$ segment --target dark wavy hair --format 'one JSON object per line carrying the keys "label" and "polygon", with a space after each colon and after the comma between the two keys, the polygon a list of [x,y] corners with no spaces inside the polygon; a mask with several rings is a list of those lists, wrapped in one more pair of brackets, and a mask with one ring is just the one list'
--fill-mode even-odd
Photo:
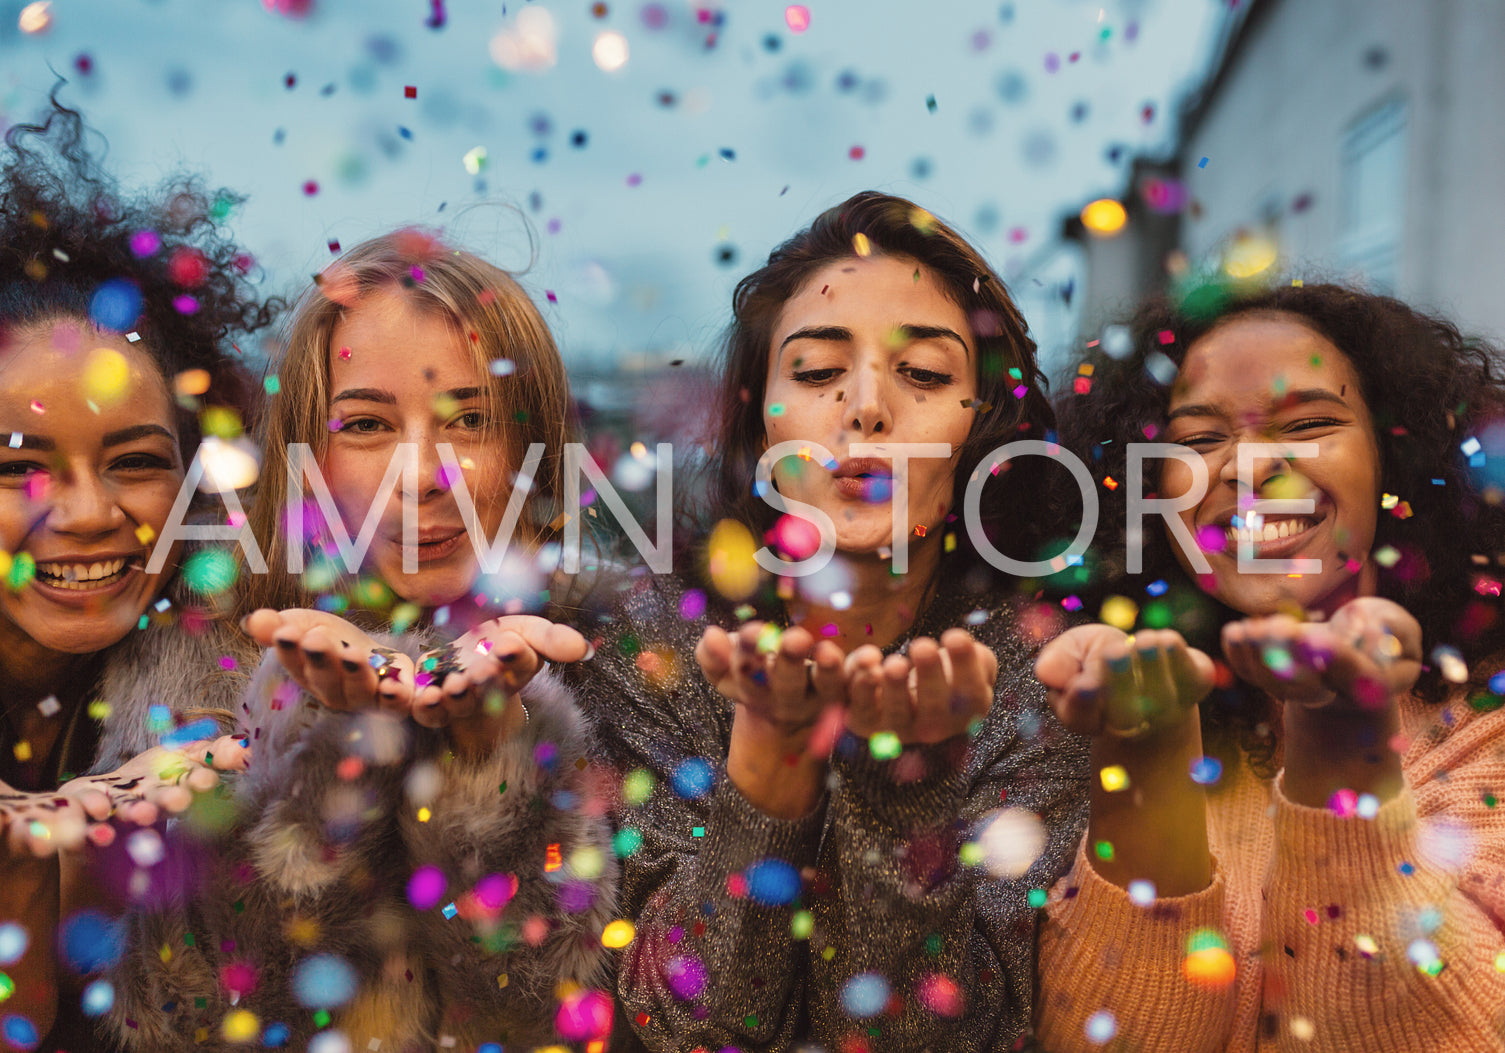
{"label": "dark wavy hair", "polygon": [[[1454,646],[1471,666],[1505,652],[1505,620],[1495,585],[1505,553],[1505,505],[1473,482],[1462,445],[1492,422],[1505,421],[1505,383],[1497,350],[1464,336],[1448,321],[1422,313],[1397,300],[1330,283],[1254,289],[1206,285],[1181,301],[1159,300],[1142,307],[1131,326],[1132,347],[1120,358],[1094,348],[1078,360],[1076,371],[1090,389],[1063,396],[1058,403],[1061,443],[1083,460],[1099,483],[1100,513],[1093,598],[1141,592],[1141,583],[1167,582],[1165,607],[1191,642],[1217,653],[1220,626],[1239,615],[1201,594],[1177,564],[1164,530],[1145,530],[1143,574],[1131,579],[1124,570],[1126,486],[1108,487],[1104,479],[1126,480],[1127,445],[1153,437],[1164,425],[1173,385],[1160,379],[1181,366],[1190,348],[1217,327],[1251,314],[1278,312],[1307,326],[1337,347],[1353,365],[1381,447],[1381,489],[1410,503],[1409,518],[1378,510],[1375,550],[1388,546],[1400,556],[1392,565],[1379,567],[1379,593],[1407,608],[1422,626],[1426,656],[1440,645]],[[1240,745],[1268,775],[1276,743],[1268,733],[1269,702],[1240,690],[1219,692],[1203,708],[1203,725],[1211,742]],[[1450,688],[1434,661],[1418,681],[1418,693],[1431,702],[1441,701]],[[1154,489],[1157,460],[1147,464],[1145,487]]]}
{"label": "dark wavy hair", "polygon": [[[739,281],[733,298],[733,321],[725,338],[718,380],[716,429],[710,448],[707,497],[701,523],[733,518],[760,535],[772,526],[778,514],[753,493],[754,471],[766,440],[762,412],[773,332],[783,307],[822,268],[834,261],[856,258],[855,238],[865,236],[872,254],[906,258],[930,270],[950,298],[967,313],[977,343],[977,408],[970,434],[958,453],[953,500],[959,503],[969,480],[989,452],[1016,438],[1045,439],[1054,432],[1055,418],[1027,325],[1003,283],[983,257],[957,231],[907,199],[867,190],[820,214],[812,224],[773,250],[765,265]],[[1046,540],[1062,532],[1047,495],[1059,494],[1064,473],[1053,472],[1042,457],[1017,460],[983,491],[980,517],[987,536],[1000,550],[1018,558],[1032,558]],[[970,565],[982,563],[964,529],[956,529],[957,557]]]}
{"label": "dark wavy hair", "polygon": [[[222,232],[218,221],[244,199],[225,190],[207,192],[197,179],[179,175],[149,196],[126,198],[89,150],[84,117],[57,100],[61,84],[53,90],[51,111],[37,124],[18,124],[7,131],[0,171],[0,347],[7,332],[62,318],[89,320],[95,294],[106,281],[127,281],[141,296],[140,314],[128,329],[141,337],[137,345],[155,362],[171,389],[174,376],[189,369],[206,370],[211,381],[197,403],[231,408],[250,426],[259,402],[250,375],[223,347],[234,334],[252,333],[271,322],[277,301],[259,302],[250,284],[255,262]],[[187,462],[202,437],[196,406],[180,397],[178,406],[180,442]]]}

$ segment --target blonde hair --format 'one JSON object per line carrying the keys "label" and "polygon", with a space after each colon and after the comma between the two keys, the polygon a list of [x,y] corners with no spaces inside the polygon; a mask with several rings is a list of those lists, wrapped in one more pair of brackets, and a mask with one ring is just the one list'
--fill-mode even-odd
{"label": "blonde hair", "polygon": [[[261,437],[264,454],[260,491],[248,519],[268,564],[268,574],[248,575],[240,598],[240,614],[264,607],[308,606],[313,597],[296,575],[288,573],[286,485],[290,443],[309,443],[316,458],[323,456],[329,437],[331,340],[334,329],[345,313],[371,292],[399,287],[415,307],[446,317],[464,337],[492,402],[493,419],[515,470],[532,443],[544,443],[545,455],[533,478],[520,528],[527,543],[538,544],[548,533],[563,491],[563,449],[573,436],[567,376],[553,337],[534,303],[512,274],[466,251],[450,247],[431,233],[407,227],[360,243],[327,268],[297,302],[287,327],[285,349],[269,367],[281,387],[265,414]],[[484,480],[482,486],[511,487],[511,479]],[[510,359],[510,370],[492,371],[493,361]]]}

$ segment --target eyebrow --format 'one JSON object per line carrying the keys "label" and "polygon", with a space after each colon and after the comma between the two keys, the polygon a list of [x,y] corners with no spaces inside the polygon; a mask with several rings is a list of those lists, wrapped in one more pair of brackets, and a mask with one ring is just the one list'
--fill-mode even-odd
{"label": "eyebrow", "polygon": [[[331,399],[331,404],[342,401],[368,401],[391,405],[395,405],[397,401],[396,395],[386,390],[370,388],[357,388],[343,390]],[[464,387],[441,392],[436,397],[446,398],[458,402],[481,397],[484,391],[479,387]]]}
{"label": "eyebrow", "polygon": [[[970,362],[970,348],[964,338],[954,330],[944,326],[903,324],[895,327],[896,331],[903,335],[908,343],[933,339],[950,339],[957,342]],[[780,355],[789,342],[801,339],[848,342],[853,339],[852,330],[842,326],[810,326],[796,330],[783,340],[779,348]]]}
{"label": "eyebrow", "polygon": [[[174,443],[178,439],[171,431],[159,425],[153,424],[139,424],[107,433],[101,440],[101,445],[105,447],[117,446],[151,436],[161,436]],[[56,443],[51,437],[22,433],[19,447],[10,447],[10,437],[16,435],[13,431],[6,436],[5,449],[17,448],[49,452],[56,450]]]}
{"label": "eyebrow", "polygon": [[[1351,409],[1346,400],[1330,390],[1319,388],[1309,388],[1289,392],[1277,399],[1271,399],[1266,404],[1266,412],[1276,412],[1289,406],[1302,405],[1318,402],[1330,402]],[[1167,414],[1167,423],[1182,417],[1216,417],[1225,415],[1219,407],[1208,403],[1203,403],[1179,407]]]}

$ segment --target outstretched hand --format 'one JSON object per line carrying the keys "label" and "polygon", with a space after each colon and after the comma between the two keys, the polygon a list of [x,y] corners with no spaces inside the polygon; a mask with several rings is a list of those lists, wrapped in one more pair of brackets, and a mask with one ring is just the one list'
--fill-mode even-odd
{"label": "outstretched hand", "polygon": [[129,761],[112,773],[78,777],[47,793],[22,793],[0,782],[0,825],[4,826],[8,850],[13,854],[43,857],[80,848],[86,840],[107,845],[115,833],[104,821],[112,818],[139,826],[150,826],[163,813],[175,814],[188,809],[197,794],[213,789],[220,781],[220,772],[245,770],[252,753],[242,739],[226,736],[174,748],[154,747]]}
{"label": "outstretched hand", "polygon": [[407,714],[413,705],[415,688],[413,660],[380,645],[376,640],[346,620],[329,613],[304,609],[273,610],[261,608],[245,618],[243,628],[260,646],[272,648],[291,679],[323,705],[336,710],[382,709],[397,714]]}
{"label": "outstretched hand", "polygon": [[1281,700],[1308,708],[1378,712],[1388,709],[1413,688],[1420,672],[1422,650],[1420,625],[1412,615],[1394,602],[1377,597],[1360,597],[1342,606],[1327,623],[1300,622],[1286,615],[1247,619],[1224,626],[1222,638],[1225,657],[1235,674]]}
{"label": "outstretched hand", "polygon": [[1035,676],[1047,689],[1048,701],[1066,729],[1089,736],[1106,734],[1135,739],[1179,727],[1213,685],[1214,663],[1205,653],[1190,647],[1178,633],[1170,630],[1148,630],[1130,636],[1111,626],[1096,624],[1071,628],[1043,647],[1035,665]]}
{"label": "outstretched hand", "polygon": [[934,744],[967,732],[973,721],[985,716],[991,708],[998,669],[996,654],[960,627],[946,631],[939,642],[925,636],[912,641],[906,654],[894,654],[884,657],[878,648],[867,644],[848,655],[844,666],[849,680],[850,704],[845,715],[848,731],[867,739],[882,731],[896,735],[902,744]]}

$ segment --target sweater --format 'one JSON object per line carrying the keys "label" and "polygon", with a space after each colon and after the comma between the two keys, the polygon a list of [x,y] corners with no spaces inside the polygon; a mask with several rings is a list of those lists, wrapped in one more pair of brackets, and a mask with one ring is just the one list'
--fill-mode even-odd
{"label": "sweater", "polygon": [[[1404,789],[1379,807],[1348,814],[1293,804],[1283,793],[1281,779],[1259,779],[1242,757],[1208,796],[1207,821],[1215,875],[1206,890],[1136,906],[1126,891],[1096,875],[1084,842],[1072,871],[1052,889],[1040,942],[1037,1036],[1054,1053],[1122,1047],[1144,1053],[1297,1049],[1314,1053],[1422,1053],[1500,1053],[1505,1047],[1505,811],[1505,710],[1480,711],[1461,693],[1440,707],[1410,697],[1401,703]],[[1234,977],[1189,979],[1188,954],[1211,944],[1207,929],[1221,937],[1233,959]]]}
{"label": "sweater", "polygon": [[[993,707],[973,738],[907,749],[895,759],[876,759],[866,743],[846,734],[836,747],[825,797],[808,816],[791,820],[769,817],[746,801],[724,771],[735,705],[717,692],[696,667],[693,651],[711,616],[729,627],[736,619],[679,578],[659,576],[637,582],[615,604],[593,659],[573,670],[582,702],[595,719],[604,754],[623,776],[623,799],[616,815],[623,860],[623,912],[636,922],[636,937],[619,959],[617,991],[623,1020],[637,1035],[618,1040],[621,1049],[785,1051],[816,1041],[829,1050],[1004,1050],[1027,1025],[1032,994],[1035,911],[1029,904],[1031,889],[1046,889],[1067,867],[1086,820],[1086,743],[1057,724],[1031,671],[1031,648],[1009,608],[992,595],[969,594],[961,580],[950,581],[888,652],[902,651],[912,638],[962,625],[998,653],[1000,668]],[[965,847],[1004,806],[1035,813],[1044,829],[1039,848],[1009,880],[990,880],[981,867],[962,863]]]}

